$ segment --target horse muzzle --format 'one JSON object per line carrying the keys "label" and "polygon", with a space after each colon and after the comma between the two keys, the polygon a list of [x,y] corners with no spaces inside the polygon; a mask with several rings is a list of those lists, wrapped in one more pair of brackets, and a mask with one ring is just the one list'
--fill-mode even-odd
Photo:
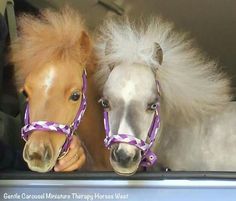
{"label": "horse muzzle", "polygon": [[23,157],[26,162],[27,162],[29,169],[33,170],[31,171],[44,172],[48,172],[53,168],[56,163],[57,159],[58,156],[54,152],[52,145],[49,142],[49,141],[44,142],[39,140],[29,140],[25,145],[23,152]]}
{"label": "horse muzzle", "polygon": [[126,175],[131,175],[135,173],[139,167],[142,157],[141,152],[137,147],[124,143],[116,143],[112,145],[110,151],[110,161],[113,168],[118,174],[128,176]]}

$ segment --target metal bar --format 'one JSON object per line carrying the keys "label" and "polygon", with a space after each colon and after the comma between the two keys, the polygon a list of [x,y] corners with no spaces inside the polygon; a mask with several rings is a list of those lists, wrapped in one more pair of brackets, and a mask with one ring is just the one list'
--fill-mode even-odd
{"label": "metal bar", "polygon": [[16,19],[15,17],[14,6],[14,1],[12,0],[7,0],[6,10],[7,14],[7,18],[9,31],[9,34],[11,42],[17,37]]}
{"label": "metal bar", "polygon": [[102,5],[112,11],[119,15],[123,15],[124,13],[124,9],[112,1],[108,0],[99,0],[98,3]]}
{"label": "metal bar", "polygon": [[0,13],[4,16],[6,8],[7,0],[1,0],[0,3]]}

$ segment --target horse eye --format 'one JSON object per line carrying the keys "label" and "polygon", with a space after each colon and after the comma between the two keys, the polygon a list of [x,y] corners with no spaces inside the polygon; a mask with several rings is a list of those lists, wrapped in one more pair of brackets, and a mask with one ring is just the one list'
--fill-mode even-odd
{"label": "horse eye", "polygon": [[106,109],[110,108],[110,105],[108,100],[107,99],[103,99],[103,98],[99,100],[99,102],[104,109]]}
{"label": "horse eye", "polygon": [[26,91],[24,90],[23,89],[22,93],[26,99],[27,97],[28,99],[28,95]]}
{"label": "horse eye", "polygon": [[158,102],[154,103],[153,103],[149,105],[148,106],[148,110],[149,110],[153,111],[157,109],[158,105]]}
{"label": "horse eye", "polygon": [[70,100],[74,101],[78,101],[80,97],[80,94],[77,92],[73,92],[71,96],[70,95]]}

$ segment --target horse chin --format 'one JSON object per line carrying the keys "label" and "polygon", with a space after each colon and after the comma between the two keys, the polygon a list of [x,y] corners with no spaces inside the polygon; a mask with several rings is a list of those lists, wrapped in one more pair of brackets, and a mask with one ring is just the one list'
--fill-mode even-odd
{"label": "horse chin", "polygon": [[29,169],[36,172],[43,173],[50,172],[53,168],[55,166],[47,166],[43,167],[33,166],[29,164],[28,165]]}
{"label": "horse chin", "polygon": [[120,163],[114,162],[111,158],[110,160],[111,164],[114,170],[118,175],[125,176],[130,176],[134,175],[137,171],[139,167],[139,162],[137,163],[135,163],[131,165],[128,167],[124,167],[120,165],[118,164]]}
{"label": "horse chin", "polygon": [[31,162],[26,161],[28,166],[31,171],[40,172],[38,173],[43,173],[50,172],[53,168],[55,165],[57,161],[58,160],[54,160],[48,163],[45,163],[41,161],[35,160],[33,161],[29,161]]}
{"label": "horse chin", "polygon": [[121,176],[131,176],[135,174],[137,172],[135,171],[130,173],[126,173],[120,172],[115,170],[116,173]]}

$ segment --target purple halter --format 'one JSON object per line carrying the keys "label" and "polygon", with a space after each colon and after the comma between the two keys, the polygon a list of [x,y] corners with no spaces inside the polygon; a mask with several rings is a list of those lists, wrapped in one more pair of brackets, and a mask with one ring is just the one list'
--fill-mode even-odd
{"label": "purple halter", "polygon": [[21,136],[26,142],[28,139],[29,134],[33,131],[39,130],[44,131],[53,131],[61,133],[66,135],[66,140],[61,149],[59,158],[62,158],[67,152],[73,136],[73,134],[78,127],[79,124],[83,116],[86,109],[86,97],[85,95],[87,87],[86,73],[85,69],[82,76],[83,80],[82,97],[82,99],[80,107],[73,122],[69,125],[57,124],[59,123],[48,121],[40,121],[30,122],[29,108],[29,104],[27,104],[24,117],[24,121],[25,125],[21,130]]}
{"label": "purple halter", "polygon": [[[121,143],[119,142],[125,143],[136,146],[138,148],[142,151],[142,160],[140,165],[144,167],[148,167],[153,165],[155,164],[157,160],[157,156],[151,151],[151,148],[156,138],[160,126],[159,105],[158,105],[153,118],[148,134],[148,139],[146,140],[150,143],[148,143],[140,139],[139,139],[127,134],[123,134],[111,135],[109,123],[108,113],[105,109],[104,112],[104,124],[106,135],[106,137],[104,141],[106,147],[110,148],[112,144],[117,143]],[[159,84],[157,81],[158,92],[159,94]]]}

